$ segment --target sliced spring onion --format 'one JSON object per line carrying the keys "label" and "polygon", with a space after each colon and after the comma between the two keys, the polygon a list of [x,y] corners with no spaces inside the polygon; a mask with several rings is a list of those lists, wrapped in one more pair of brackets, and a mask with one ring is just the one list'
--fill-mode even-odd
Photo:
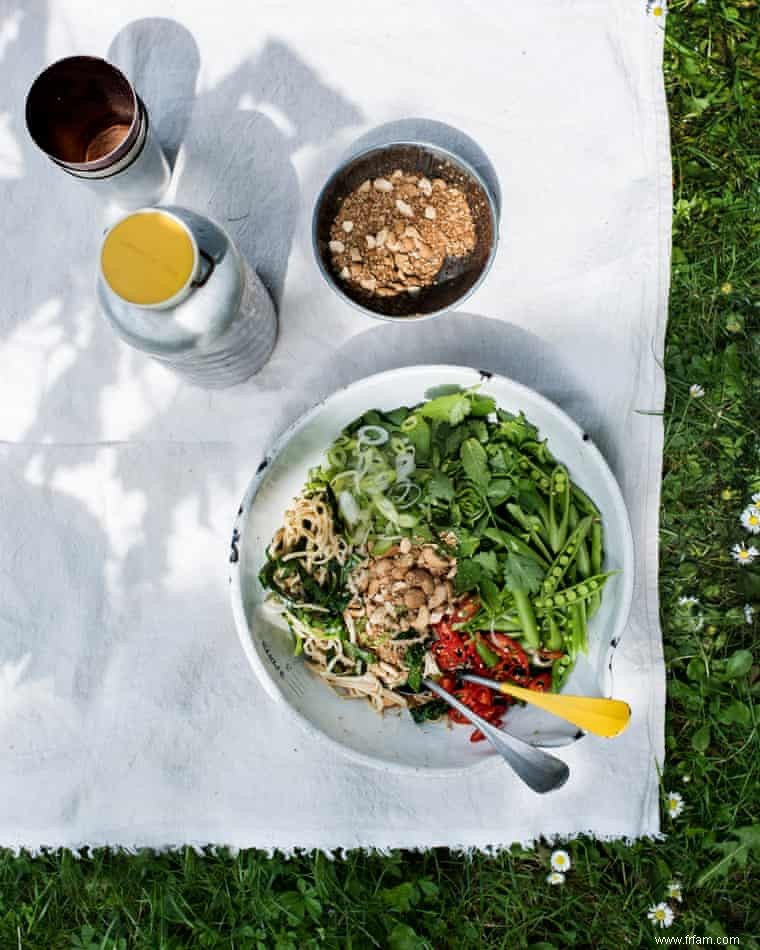
{"label": "sliced spring onion", "polygon": [[338,468],[344,468],[347,462],[347,453],[343,447],[334,445],[328,450],[327,455],[328,461],[331,467]]}
{"label": "sliced spring onion", "polygon": [[361,478],[359,482],[360,490],[365,493],[372,495],[386,491],[394,481],[395,476],[390,469],[384,469],[368,474]]}
{"label": "sliced spring onion", "polygon": [[344,490],[337,495],[338,505],[340,513],[346,522],[350,525],[354,525],[359,521],[361,514],[360,508],[356,500],[351,492]]}
{"label": "sliced spring onion", "polygon": [[361,444],[376,446],[385,444],[389,438],[389,433],[385,428],[375,425],[367,425],[360,428],[357,433],[357,441]]}
{"label": "sliced spring onion", "polygon": [[414,505],[419,499],[422,493],[420,488],[417,484],[407,480],[399,480],[391,489],[390,494],[393,501],[400,510],[408,508]]}
{"label": "sliced spring onion", "polygon": [[415,461],[415,452],[413,446],[396,455],[395,466],[396,474],[399,480],[407,478],[414,472],[416,466]]}
{"label": "sliced spring onion", "polygon": [[389,499],[379,494],[372,497],[373,503],[380,514],[390,522],[394,524],[399,524],[399,514],[394,504]]}

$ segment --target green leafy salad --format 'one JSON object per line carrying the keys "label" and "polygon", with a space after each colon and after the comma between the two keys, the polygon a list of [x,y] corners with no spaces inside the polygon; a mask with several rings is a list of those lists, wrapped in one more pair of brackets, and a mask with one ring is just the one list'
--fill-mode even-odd
{"label": "green leafy salad", "polygon": [[425,679],[434,678],[487,720],[499,724],[510,701],[507,696],[458,680],[465,670],[534,689],[559,690],[586,643],[588,621],[599,608],[608,574],[603,573],[603,534],[600,513],[525,417],[499,409],[492,398],[478,390],[449,387],[420,405],[387,411],[371,410],[350,424],[327,450],[324,464],[312,470],[301,494],[293,501],[269,547],[260,580],[295,637],[295,649],[328,684],[347,698],[367,698],[378,710],[405,706],[418,721],[440,717],[448,708],[425,687]]}

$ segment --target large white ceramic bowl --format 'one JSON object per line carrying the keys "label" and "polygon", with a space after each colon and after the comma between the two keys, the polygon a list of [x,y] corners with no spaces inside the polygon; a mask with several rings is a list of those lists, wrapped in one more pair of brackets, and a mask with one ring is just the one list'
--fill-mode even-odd
{"label": "large white ceramic bowl", "polygon": [[[606,584],[601,608],[589,625],[589,650],[566,683],[565,692],[608,696],[612,654],[624,630],[631,604],[634,576],[632,535],[624,502],[612,473],[596,447],[561,409],[535,392],[508,379],[457,366],[417,366],[380,373],[341,389],[309,411],[284,433],[260,463],[244,497],[233,531],[230,580],[234,616],[243,649],[261,683],[273,700],[290,712],[312,736],[319,736],[364,763],[392,770],[459,772],[499,760],[488,743],[470,743],[468,727],[447,728],[443,722],[417,726],[406,712],[378,716],[365,701],[342,699],[310,672],[301,657],[294,657],[292,637],[263,605],[264,593],[256,577],[265,560],[265,550],[291,500],[301,490],[309,469],[321,462],[324,451],[347,424],[370,408],[390,409],[423,401],[430,391],[443,384],[482,385],[482,391],[494,397],[499,407],[513,413],[522,410],[548,441],[551,452],[567,466],[573,480],[595,500],[603,519],[607,570],[622,570]],[[530,707],[513,707],[504,721],[507,730],[539,745],[554,746],[570,743],[581,736],[576,728]]]}

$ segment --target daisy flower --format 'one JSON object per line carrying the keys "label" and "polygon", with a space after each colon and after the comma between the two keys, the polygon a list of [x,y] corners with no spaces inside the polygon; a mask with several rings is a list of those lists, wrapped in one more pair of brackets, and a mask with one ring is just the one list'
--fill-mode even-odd
{"label": "daisy flower", "polygon": [[760,553],[753,545],[748,548],[742,543],[740,544],[736,544],[732,547],[731,552],[736,562],[742,565],[749,565]]}
{"label": "daisy flower", "polygon": [[684,800],[681,794],[677,792],[672,791],[667,793],[665,803],[666,809],[670,818],[674,819],[680,816],[684,808]]}
{"label": "daisy flower", "polygon": [[649,919],[655,927],[666,928],[671,926],[675,916],[673,911],[667,903],[662,902],[655,905],[650,908],[647,915]]}
{"label": "daisy flower", "polygon": [[682,903],[682,887],[680,881],[672,881],[666,886],[665,897]]}
{"label": "daisy flower", "polygon": [[744,612],[745,622],[749,625],[751,625],[753,620],[754,614],[754,607],[748,603],[744,605]]}
{"label": "daisy flower", "polygon": [[678,605],[682,607],[688,607],[695,606],[699,604],[698,598],[691,596],[681,596],[678,600]]}
{"label": "daisy flower", "polygon": [[759,492],[752,494],[751,499],[752,503],[753,503],[760,506],[760,492]]}
{"label": "daisy flower", "polygon": [[754,505],[748,507],[741,513],[740,520],[743,527],[752,534],[760,534],[760,508]]}
{"label": "daisy flower", "polygon": [[565,876],[562,872],[553,871],[547,876],[546,880],[548,884],[556,886],[564,884],[565,880]]}
{"label": "daisy flower", "polygon": [[571,867],[571,862],[569,854],[564,850],[555,850],[552,854],[550,860],[552,870],[558,872],[563,872],[568,871]]}
{"label": "daisy flower", "polygon": [[697,384],[692,384],[689,389],[689,393],[692,398],[699,399],[705,396],[705,390],[701,385]]}

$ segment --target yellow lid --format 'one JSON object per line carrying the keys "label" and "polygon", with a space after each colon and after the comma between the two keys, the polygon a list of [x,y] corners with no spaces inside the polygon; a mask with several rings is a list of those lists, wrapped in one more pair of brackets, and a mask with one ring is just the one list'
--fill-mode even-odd
{"label": "yellow lid", "polygon": [[170,301],[185,287],[192,276],[196,262],[196,247],[186,227],[172,216],[159,210],[138,211],[116,224],[105,238],[101,252],[101,269],[106,282],[117,295],[134,304],[145,306],[157,305]]}

